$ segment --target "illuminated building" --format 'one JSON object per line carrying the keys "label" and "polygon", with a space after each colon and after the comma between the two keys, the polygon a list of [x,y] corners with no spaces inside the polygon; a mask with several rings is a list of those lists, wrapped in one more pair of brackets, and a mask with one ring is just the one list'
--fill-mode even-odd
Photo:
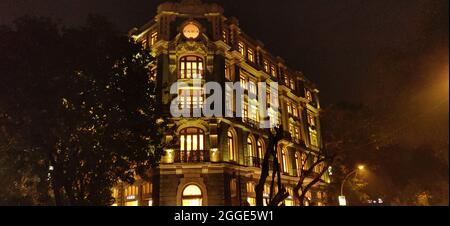
{"label": "illuminated building", "polygon": [[[301,160],[310,152],[317,153],[321,148],[318,91],[311,82],[307,80],[301,72],[290,69],[280,57],[275,57],[268,52],[260,41],[256,41],[241,31],[237,19],[224,17],[222,8],[215,4],[204,4],[196,0],[185,0],[178,3],[166,3],[159,5],[156,17],[140,28],[131,30],[129,35],[145,46],[157,60],[151,68],[152,78],[156,80],[159,88],[157,94],[162,114],[170,115],[170,104],[174,96],[169,93],[170,84],[179,81],[189,82],[193,79],[202,79],[202,82],[215,81],[223,86],[227,81],[238,82],[247,87],[248,92],[269,92],[257,90],[256,83],[273,81],[279,84],[278,98],[280,111],[276,112],[269,111],[270,120],[280,122],[289,138],[284,139],[279,146],[279,158],[282,166],[282,181],[291,194],[301,172],[300,168]],[[227,117],[171,118],[171,122],[176,125],[179,144],[178,148],[167,150],[159,167],[151,172],[152,181],[139,180],[133,185],[121,184],[113,190],[118,205],[157,205],[161,206],[186,205],[211,205],[216,206],[242,205],[246,202],[253,205],[255,201],[254,187],[259,179],[263,154],[267,143],[267,132],[259,127],[260,117],[257,104],[248,104],[255,101],[246,95],[242,109],[243,117]],[[207,96],[202,90],[187,89],[179,91],[179,98],[192,109],[200,108]],[[325,174],[322,181],[308,196],[316,203],[324,204],[325,196],[323,189],[329,179]],[[224,110],[236,111],[236,103],[225,102]],[[285,205],[296,205],[297,200],[291,197],[285,201]]]}

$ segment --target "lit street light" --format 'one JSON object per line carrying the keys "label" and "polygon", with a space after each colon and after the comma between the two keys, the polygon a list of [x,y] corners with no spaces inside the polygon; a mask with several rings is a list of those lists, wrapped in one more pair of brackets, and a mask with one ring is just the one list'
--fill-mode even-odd
{"label": "lit street light", "polygon": [[341,189],[339,199],[339,205],[342,206],[347,206],[345,197],[343,193],[344,185],[347,179],[352,175],[357,173],[359,169],[360,171],[364,170],[365,166],[363,165],[359,165],[358,167],[346,175],[344,179],[341,184]]}

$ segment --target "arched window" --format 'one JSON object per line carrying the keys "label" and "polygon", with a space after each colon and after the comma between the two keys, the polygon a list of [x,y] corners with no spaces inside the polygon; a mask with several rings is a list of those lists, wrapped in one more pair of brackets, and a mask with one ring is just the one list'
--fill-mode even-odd
{"label": "arched window", "polygon": [[259,139],[257,143],[257,149],[258,157],[261,159],[265,158],[264,157],[264,141],[261,139]]}
{"label": "arched window", "polygon": [[198,79],[203,78],[204,69],[203,62],[202,58],[195,56],[186,56],[181,58],[180,59],[180,63],[179,67],[180,73],[179,77],[182,79]]}
{"label": "arched window", "polygon": [[260,163],[257,152],[256,147],[254,136],[250,135],[247,138],[247,144],[248,158],[247,165],[255,167],[260,167]]}
{"label": "arched window", "polygon": [[250,134],[247,139],[247,148],[249,156],[253,157],[257,157],[257,155],[255,145],[254,139]]}
{"label": "arched window", "polygon": [[181,162],[204,161],[204,155],[203,151],[205,146],[204,131],[201,129],[193,127],[189,127],[191,128],[186,128],[181,130],[179,134],[180,150],[180,158]]}
{"label": "arched window", "polygon": [[229,160],[232,161],[237,162],[237,149],[236,138],[235,131],[231,129],[229,129],[227,133],[228,145],[229,156]]}
{"label": "arched window", "polygon": [[282,148],[281,151],[282,167],[284,173],[287,173],[288,171],[288,166],[287,155],[286,151],[287,152],[286,148]]}
{"label": "arched window", "polygon": [[202,206],[202,192],[199,186],[195,185],[188,185],[183,189],[182,196],[182,206]]}

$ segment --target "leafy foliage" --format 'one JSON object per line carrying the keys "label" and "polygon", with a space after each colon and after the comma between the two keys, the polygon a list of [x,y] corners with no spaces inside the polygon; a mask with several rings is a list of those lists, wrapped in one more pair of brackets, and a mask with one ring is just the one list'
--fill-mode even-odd
{"label": "leafy foliage", "polygon": [[[41,18],[22,18],[16,22],[15,28],[1,28],[1,64],[0,69],[3,73],[1,78],[0,105],[2,135],[3,140],[0,159],[11,162],[10,167],[25,171],[38,179],[40,184],[51,185],[56,204],[83,205],[107,205],[112,203],[111,187],[120,180],[132,183],[136,175],[145,177],[148,169],[157,165],[163,149],[162,140],[165,127],[164,120],[158,120],[154,82],[148,78],[148,66],[153,60],[149,53],[114,30],[113,26],[102,18],[90,15],[85,26],[80,28],[61,29],[49,19]],[[18,164],[23,159],[29,160],[26,164]],[[2,202],[9,202],[8,198],[2,198]],[[15,178],[16,183],[21,178]],[[36,186],[30,184],[30,189]]]}

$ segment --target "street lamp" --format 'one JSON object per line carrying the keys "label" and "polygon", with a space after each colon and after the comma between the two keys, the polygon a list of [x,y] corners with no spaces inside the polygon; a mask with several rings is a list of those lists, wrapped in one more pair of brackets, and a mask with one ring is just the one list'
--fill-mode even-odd
{"label": "street lamp", "polygon": [[358,172],[358,170],[362,171],[366,167],[363,165],[358,165],[357,168],[352,171],[346,175],[344,179],[341,184],[341,189],[339,199],[339,205],[344,206],[346,205],[346,201],[345,197],[343,193],[344,185],[347,179],[352,175]]}

